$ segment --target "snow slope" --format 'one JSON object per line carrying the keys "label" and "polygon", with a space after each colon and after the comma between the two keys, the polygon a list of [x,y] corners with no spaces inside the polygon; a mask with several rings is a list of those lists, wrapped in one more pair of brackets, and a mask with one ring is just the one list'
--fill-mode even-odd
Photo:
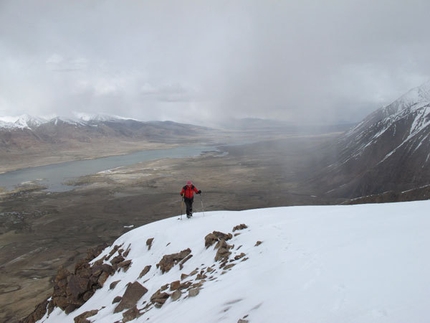
{"label": "snow slope", "polygon": [[[117,303],[112,304],[114,297],[123,295],[127,284],[137,281],[147,288],[148,292],[137,302],[137,308],[144,314],[131,322],[188,323],[238,322],[241,318],[247,322],[335,323],[406,322],[430,322],[430,308],[427,303],[430,298],[430,259],[427,255],[430,246],[429,219],[430,200],[406,203],[345,206],[311,206],[258,209],[238,212],[226,211],[198,213],[190,220],[179,221],[174,217],[137,228],[125,234],[102,252],[98,259],[109,254],[116,244],[130,250],[127,258],[133,262],[127,272],[119,270],[80,308],[68,315],[57,308],[38,322],[74,322],[74,317],[89,310],[99,309],[97,314],[88,318],[92,322],[122,322],[122,313],[113,313]],[[181,273],[189,274],[195,269],[206,272],[207,276],[198,295],[193,298],[184,293],[176,302],[170,299],[160,308],[151,307],[145,312],[144,308],[150,301],[150,297],[162,286],[177,280],[182,282],[199,280],[195,274],[181,279]],[[230,263],[236,265],[229,269],[220,269],[214,258],[216,251],[213,246],[205,249],[204,237],[215,230],[235,235],[226,243],[233,245]],[[182,270],[177,265],[163,275],[156,265],[164,255],[178,252],[187,248],[191,249],[193,257],[183,264]],[[143,278],[138,277],[146,265],[153,265]],[[248,228],[232,232],[234,226],[244,223]],[[155,238],[149,251],[146,244],[147,238]],[[235,255],[246,254],[244,258],[234,260]],[[111,283],[119,280],[118,285],[111,290]]]}

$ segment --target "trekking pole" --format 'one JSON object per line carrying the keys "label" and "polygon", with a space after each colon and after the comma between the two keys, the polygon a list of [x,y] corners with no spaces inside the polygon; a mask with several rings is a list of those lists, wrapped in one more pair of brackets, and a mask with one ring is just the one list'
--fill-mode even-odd
{"label": "trekking pole", "polygon": [[203,203],[202,194],[200,194],[201,200],[201,207],[203,215],[204,216],[205,215],[204,212],[204,208]]}
{"label": "trekking pole", "polygon": [[182,196],[181,201],[181,221],[182,219],[183,209],[184,203],[184,199]]}

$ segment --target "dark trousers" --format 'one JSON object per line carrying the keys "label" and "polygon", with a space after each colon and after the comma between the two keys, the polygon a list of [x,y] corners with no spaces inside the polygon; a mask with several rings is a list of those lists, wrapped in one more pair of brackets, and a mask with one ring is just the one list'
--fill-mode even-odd
{"label": "dark trousers", "polygon": [[192,208],[193,202],[193,198],[189,199],[191,198],[185,198],[184,196],[184,202],[186,206],[186,212],[187,216],[191,216],[192,214]]}

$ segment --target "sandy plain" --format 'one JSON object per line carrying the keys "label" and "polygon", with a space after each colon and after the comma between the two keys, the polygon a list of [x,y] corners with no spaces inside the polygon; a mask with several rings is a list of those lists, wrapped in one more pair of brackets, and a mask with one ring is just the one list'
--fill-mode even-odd
{"label": "sandy plain", "polygon": [[61,265],[72,269],[78,259],[83,258],[88,249],[104,244],[111,244],[118,237],[132,228],[175,215],[178,219],[183,211],[179,191],[189,178],[204,194],[196,197],[194,205],[195,212],[203,211],[209,216],[209,212],[215,210],[235,210],[295,205],[328,204],[341,202],[319,197],[318,188],[311,189],[304,184],[323,163],[323,152],[339,133],[314,136],[281,136],[274,139],[263,138],[251,144],[224,146],[219,151],[208,152],[198,157],[178,159],[163,159],[137,164],[76,179],[76,188],[70,192],[52,193],[32,188],[14,192],[3,192],[0,196],[1,231],[0,242],[0,322],[17,322],[31,313],[36,305],[52,293],[52,279]]}

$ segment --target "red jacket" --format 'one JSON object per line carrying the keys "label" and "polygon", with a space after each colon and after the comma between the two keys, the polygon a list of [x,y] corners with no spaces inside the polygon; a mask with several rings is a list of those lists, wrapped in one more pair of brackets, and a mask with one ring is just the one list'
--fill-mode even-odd
{"label": "red jacket", "polygon": [[180,193],[180,194],[186,198],[191,199],[194,197],[194,193],[198,193],[200,191],[193,185],[185,185],[182,189]]}

